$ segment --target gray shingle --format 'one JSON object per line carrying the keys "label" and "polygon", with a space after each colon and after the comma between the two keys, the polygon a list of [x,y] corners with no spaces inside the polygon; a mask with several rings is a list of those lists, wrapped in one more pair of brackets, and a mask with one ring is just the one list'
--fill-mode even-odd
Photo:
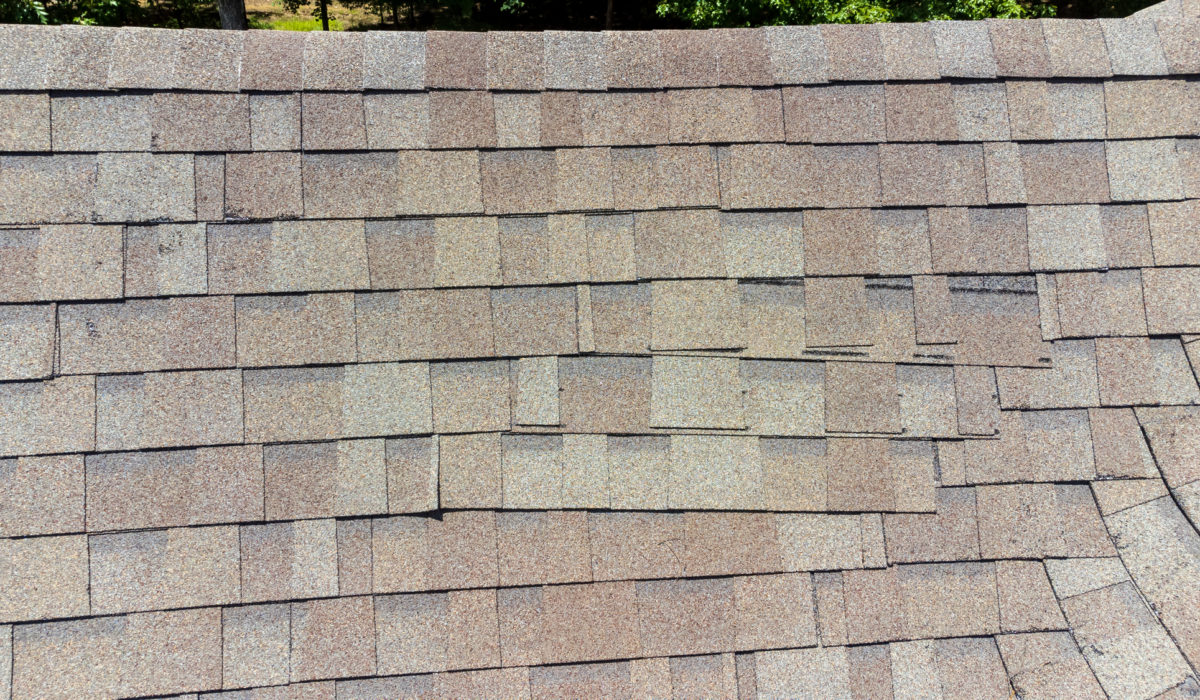
{"label": "gray shingle", "polygon": [[0,149],[7,151],[41,151],[50,150],[50,101],[46,94],[6,94],[0,96],[0,139]]}
{"label": "gray shingle", "polygon": [[1044,33],[1050,62],[1051,75],[1058,77],[1109,77],[1112,72],[1104,37],[1098,20],[1039,19]]}
{"label": "gray shingle", "polygon": [[604,90],[607,86],[604,54],[606,46],[603,34],[592,32],[547,31],[543,33],[545,57],[545,89],[580,90]]}
{"label": "gray shingle", "polygon": [[956,21],[940,22],[932,23],[933,34],[936,45],[939,69],[942,77],[975,78],[996,78],[998,67],[992,52],[992,45],[986,24],[979,22]]}
{"label": "gray shingle", "polygon": [[116,222],[165,220],[186,221],[195,219],[195,178],[193,156],[189,154],[103,153],[97,156],[95,203],[96,220]]}
{"label": "gray shingle", "polygon": [[1104,18],[1099,21],[1104,35],[1114,75],[1164,75],[1168,73],[1168,67],[1159,40],[1158,35],[1152,22]]}
{"label": "gray shingle", "polygon": [[[60,25],[54,28],[47,60],[44,87],[51,90],[99,90],[106,88],[110,59],[111,45],[115,31],[99,31],[79,25]],[[19,57],[19,52],[13,51],[15,55]]]}
{"label": "gray shingle", "polygon": [[106,86],[112,88],[168,89],[175,87],[175,72],[178,61],[178,52],[183,33],[171,30],[124,27],[117,30],[113,36]]}
{"label": "gray shingle", "polygon": [[357,91],[363,89],[364,81],[363,34],[356,32],[337,33],[329,32],[310,32],[305,34],[305,41],[303,57],[303,86],[305,90],[328,90]]}
{"label": "gray shingle", "polygon": [[822,83],[828,81],[828,60],[823,36],[820,27],[765,27],[764,31],[775,79],[779,84],[799,84]]}
{"label": "gray shingle", "polygon": [[364,71],[362,87],[366,89],[407,90],[421,90],[425,87],[426,35],[420,32],[368,32],[362,40]]}
{"label": "gray shingle", "polygon": [[266,30],[251,30],[245,33],[243,64],[240,81],[240,90],[299,90],[304,86],[303,75],[305,35],[300,33],[282,32]]}
{"label": "gray shingle", "polygon": [[824,41],[828,64],[828,78],[834,81],[881,81],[887,79],[887,73],[878,26],[874,24],[828,24],[819,26]]}
{"label": "gray shingle", "polygon": [[1019,20],[987,20],[986,24],[988,28],[997,61],[997,75],[1005,77],[1047,77],[1051,76],[1050,61],[1041,23]]}
{"label": "gray shingle", "polygon": [[1106,143],[1106,151],[1111,191],[1114,201],[1135,201],[1181,199],[1183,195],[1174,139],[1162,139],[1161,140],[1115,141]]}
{"label": "gray shingle", "polygon": [[179,43],[177,63],[172,87],[188,90],[203,90],[236,92],[239,87],[243,53],[243,33],[200,29],[188,29],[183,31]]}
{"label": "gray shingle", "polygon": [[937,50],[931,25],[923,23],[886,23],[880,25],[879,30],[888,80],[935,80],[941,77],[938,64]]}

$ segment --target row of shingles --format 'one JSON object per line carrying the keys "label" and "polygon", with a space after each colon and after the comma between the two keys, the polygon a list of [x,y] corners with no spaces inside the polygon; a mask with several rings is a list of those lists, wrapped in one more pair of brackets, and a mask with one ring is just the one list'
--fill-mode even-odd
{"label": "row of shingles", "polygon": [[[253,153],[216,156],[175,153],[120,153],[5,156],[0,171],[0,189],[6,196],[0,219],[7,223],[112,222],[220,220],[225,215],[260,217],[392,217],[402,215],[509,214],[720,206],[729,209],[826,207],[981,206],[992,204],[1104,204],[1109,202],[1179,200],[1196,195],[1198,160],[1192,140],[1152,139],[1131,141],[1077,141],[1056,143],[823,145],[745,144],[725,147],[677,146],[489,151],[385,151],[361,153]],[[1072,177],[1062,178],[1062,163],[1071,163]]]}
{"label": "row of shingles", "polygon": [[449,32],[289,36],[263,32],[231,34],[209,31],[166,32],[140,29],[102,30],[9,28],[2,39],[7,46],[3,88],[16,90],[125,88],[215,90],[345,90],[450,88],[532,90],[581,90],[815,83],[842,80],[865,81],[1011,76],[1062,77],[1198,73],[1200,54],[1190,36],[1191,22],[1041,20],[1037,22],[944,22],[862,27],[835,25],[737,30],[630,32],[461,33]]}
{"label": "row of shingles", "polygon": [[150,93],[51,96],[45,93],[12,93],[0,97],[0,111],[11,124],[0,140],[0,150],[24,152],[158,151],[166,152],[224,151],[446,149],[588,146],[649,146],[666,144],[764,142],[850,143],[1125,139],[1196,135],[1197,82],[1180,79],[1143,79],[1129,81],[884,84],[813,86],[764,89],[726,88],[640,92],[495,94],[481,91],[440,91],[409,93]]}
{"label": "row of shingles", "polygon": [[1049,340],[1122,336],[1175,335],[1192,333],[1200,329],[1200,309],[1194,302],[1200,292],[1200,268],[1191,267],[1114,270],[1107,272],[1062,272],[1039,275],[1039,293],[1046,303],[1040,308],[1043,337]]}

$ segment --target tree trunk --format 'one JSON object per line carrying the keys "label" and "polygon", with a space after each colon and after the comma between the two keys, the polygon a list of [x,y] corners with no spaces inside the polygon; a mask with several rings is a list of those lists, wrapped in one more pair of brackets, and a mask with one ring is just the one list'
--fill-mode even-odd
{"label": "tree trunk", "polygon": [[612,30],[613,8],[614,0],[607,0],[607,3],[605,19],[605,30]]}
{"label": "tree trunk", "polygon": [[400,27],[399,10],[399,3],[395,0],[391,0],[391,13],[393,25],[398,29]]}
{"label": "tree trunk", "polygon": [[222,29],[231,30],[244,30],[248,29],[244,0],[217,0],[217,6]]}
{"label": "tree trunk", "polygon": [[327,0],[320,0],[320,15],[323,31],[328,31],[329,29],[328,13],[327,8]]}

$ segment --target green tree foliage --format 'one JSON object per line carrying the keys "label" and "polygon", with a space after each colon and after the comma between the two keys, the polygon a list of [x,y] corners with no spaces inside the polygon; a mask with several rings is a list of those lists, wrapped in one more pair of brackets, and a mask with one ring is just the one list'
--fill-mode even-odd
{"label": "green tree foliage", "polygon": [[116,26],[133,25],[177,28],[190,27],[215,27],[220,25],[213,0],[101,0],[0,0],[0,23],[73,24]]}
{"label": "green tree foliage", "polygon": [[1027,18],[1053,15],[1056,6],[1039,2],[1028,3],[1017,0],[658,0],[657,11],[660,17],[679,21],[692,27],[701,28],[833,23],[915,22],[934,20],[974,20],[990,18]]}

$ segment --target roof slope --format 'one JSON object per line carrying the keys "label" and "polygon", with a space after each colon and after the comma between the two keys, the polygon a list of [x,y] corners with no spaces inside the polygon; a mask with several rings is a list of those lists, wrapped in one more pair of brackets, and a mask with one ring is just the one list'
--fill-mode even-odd
{"label": "roof slope", "polygon": [[181,697],[352,699],[407,697],[1183,697],[1200,690],[1200,202],[1200,24],[1167,20],[1007,21],[633,33],[349,34],[0,27],[0,660],[0,698]]}

